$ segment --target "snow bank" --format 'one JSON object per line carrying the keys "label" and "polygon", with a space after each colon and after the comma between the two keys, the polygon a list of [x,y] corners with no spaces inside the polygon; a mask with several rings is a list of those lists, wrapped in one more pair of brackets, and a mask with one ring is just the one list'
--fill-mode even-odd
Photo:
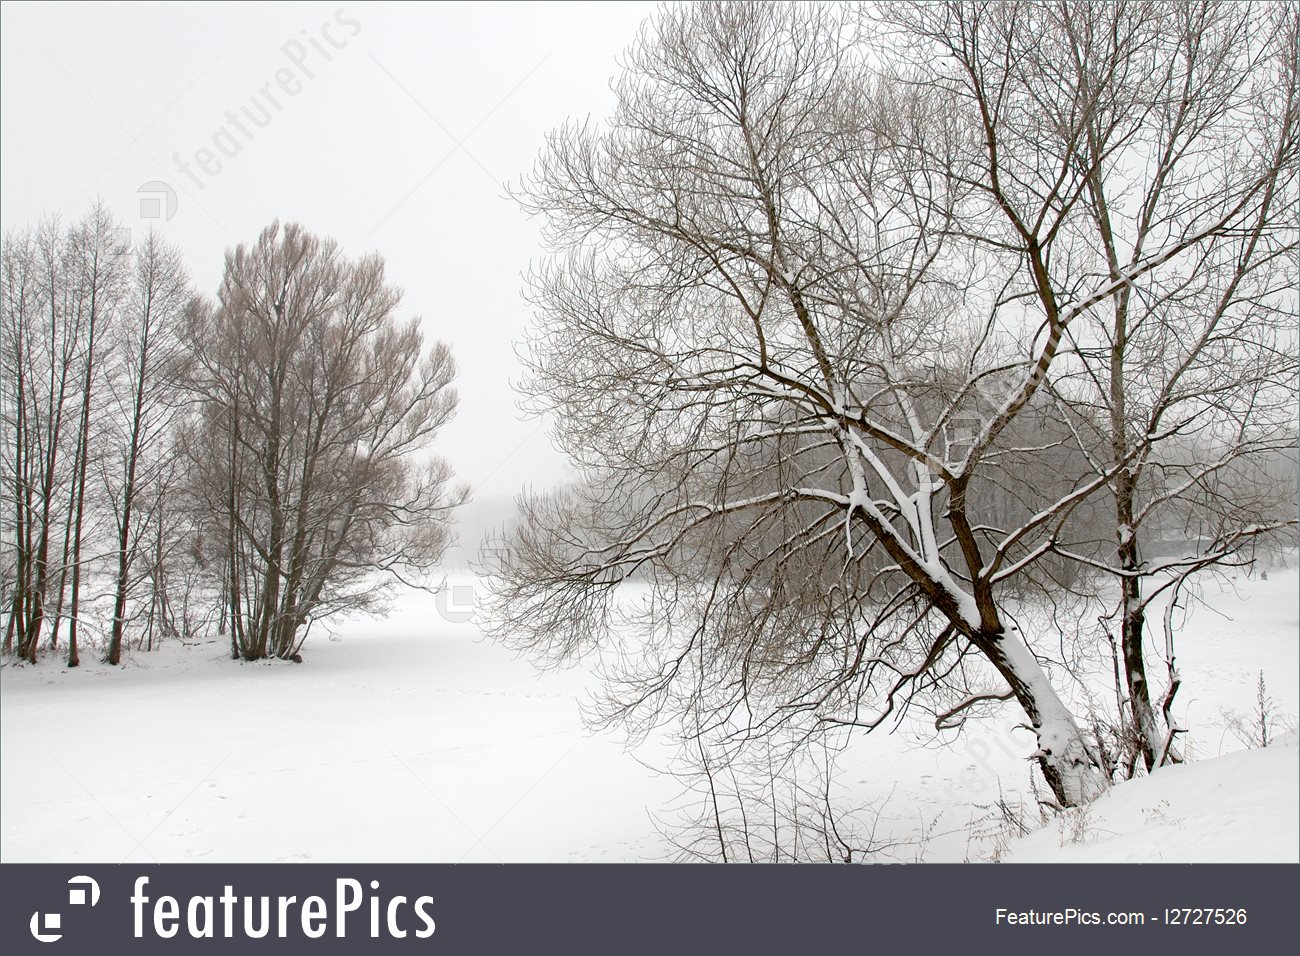
{"label": "snow bank", "polygon": [[1011,844],[1004,858],[1005,862],[1300,862],[1300,829],[1297,822],[1297,808],[1300,804],[1300,747],[1293,732],[1266,749],[1237,752],[1207,760],[1174,766],[1115,788],[1089,807],[1071,811],[1039,830]]}

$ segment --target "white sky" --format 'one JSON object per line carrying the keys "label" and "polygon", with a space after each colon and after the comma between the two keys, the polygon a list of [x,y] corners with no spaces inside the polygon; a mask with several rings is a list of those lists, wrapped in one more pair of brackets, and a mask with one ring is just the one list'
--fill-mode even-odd
{"label": "white sky", "polygon": [[[76,219],[99,196],[135,231],[155,225],[183,250],[198,288],[215,293],[226,248],[253,239],[272,219],[298,220],[314,232],[336,238],[349,256],[376,250],[386,258],[389,280],[405,289],[404,314],[423,315],[427,336],[450,342],[460,367],[461,413],[435,445],[480,497],[550,484],[565,475],[565,464],[535,421],[522,421],[510,383],[520,376],[512,348],[530,316],[520,294],[522,271],[541,254],[535,227],[503,193],[533,163],[545,134],[569,116],[606,115],[613,103],[608,84],[652,3],[336,3],[4,4],[0,22],[0,219],[5,229],[24,228],[49,212]],[[163,181],[176,192],[175,213],[169,221],[142,219],[140,186]],[[264,128],[243,117],[244,106]]]}

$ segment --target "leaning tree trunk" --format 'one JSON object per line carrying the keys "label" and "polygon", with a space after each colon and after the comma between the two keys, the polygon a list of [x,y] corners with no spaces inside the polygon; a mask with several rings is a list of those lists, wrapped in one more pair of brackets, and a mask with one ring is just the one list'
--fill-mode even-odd
{"label": "leaning tree trunk", "polygon": [[1008,626],[1002,633],[978,636],[975,643],[1007,682],[1026,715],[1037,739],[1038,749],[1034,755],[1058,804],[1063,807],[1078,806],[1093,800],[1109,787],[1109,779],[1100,766],[1097,756],[1017,629]]}

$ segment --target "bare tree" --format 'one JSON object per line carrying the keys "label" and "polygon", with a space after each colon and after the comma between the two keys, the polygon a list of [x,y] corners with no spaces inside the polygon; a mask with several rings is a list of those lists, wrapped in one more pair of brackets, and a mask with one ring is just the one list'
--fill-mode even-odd
{"label": "bare tree", "polygon": [[[131,290],[115,343],[118,359],[112,382],[114,397],[110,418],[115,430],[113,460],[105,462],[104,479],[114,517],[116,562],[112,617],[105,661],[114,665],[119,663],[130,598],[137,579],[153,582],[149,603],[151,609],[162,594],[158,586],[162,573],[162,543],[166,534],[162,492],[174,467],[175,443],[172,428],[181,405],[186,358],[181,337],[183,321],[194,297],[179,253],[151,232],[135,250]],[[151,575],[132,574],[146,554]]]}
{"label": "bare tree", "polygon": [[[93,411],[99,398],[100,383],[96,378],[102,352],[105,327],[113,322],[124,289],[129,253],[118,236],[116,220],[102,207],[96,207],[83,224],[72,232],[70,243],[77,293],[78,328],[84,328],[84,349],[82,355],[81,404],[74,449],[74,482],[71,490],[63,566],[71,571],[68,666],[73,667],[79,664],[78,633],[83,566],[83,540],[86,529],[86,491],[88,468],[92,452]],[[57,641],[58,623],[57,617],[52,630],[52,645]],[[59,607],[62,607],[63,580],[61,574]]]}
{"label": "bare tree", "polygon": [[[1293,490],[1278,482],[1252,482],[1263,495],[1243,495],[1242,478],[1260,470],[1277,450],[1294,449],[1296,355],[1290,295],[1296,284],[1294,224],[1297,127],[1297,14],[1293,7],[1260,12],[1240,5],[1198,4],[1178,8],[1160,28],[1170,41],[1163,83],[1151,105],[1160,134],[1144,144],[1148,155],[1160,157],[1141,193],[1096,174],[1089,185],[1090,205],[1110,271],[1124,269],[1123,251],[1139,256],[1149,242],[1162,242],[1168,222],[1217,186],[1206,180],[1204,155],[1209,145],[1244,133],[1264,169],[1273,169],[1249,215],[1212,250],[1170,279],[1117,295],[1104,327],[1107,349],[1093,366],[1106,371],[1109,441],[1104,445],[1115,474],[1116,571],[1122,594],[1118,612],[1127,696],[1146,768],[1153,769],[1169,755],[1175,729],[1169,713],[1179,683],[1172,643],[1163,650],[1169,680],[1156,715],[1145,671],[1145,618],[1150,602],[1192,572],[1229,563],[1258,537],[1295,524]],[[1143,546],[1165,530],[1199,524],[1191,553],[1148,555]],[[1141,196],[1140,210],[1114,210]],[[1163,445],[1147,436],[1174,435]],[[1116,228],[1119,215],[1133,226]]]}
{"label": "bare tree", "polygon": [[418,319],[396,320],[401,293],[386,283],[382,260],[373,255],[353,262],[342,257],[335,243],[313,237],[297,225],[271,225],[253,245],[241,245],[228,254],[218,308],[194,310],[188,335],[195,362],[190,384],[199,398],[196,424],[190,435],[191,478],[206,501],[209,540],[216,542],[235,655],[248,659],[296,657],[312,621],[342,610],[374,606],[388,579],[408,580],[430,568],[448,544],[447,512],[464,499],[464,490],[452,488],[447,464],[427,454],[427,445],[456,409],[454,366],[448,347],[438,342],[424,354]]}
{"label": "bare tree", "polygon": [[[972,231],[975,242],[1010,247],[1029,280],[1020,286],[1039,303],[1060,358],[1042,379],[1078,432],[1076,441],[1113,497],[1113,552],[1105,557],[1074,555],[1117,579],[1121,693],[1138,751],[1148,770],[1159,764],[1170,745],[1169,708],[1178,683],[1171,646],[1164,651],[1169,675],[1161,715],[1155,711],[1146,671],[1145,613],[1151,602],[1189,572],[1224,563],[1253,537],[1294,523],[1293,494],[1275,486],[1268,505],[1217,492],[1218,479],[1294,442],[1296,343],[1288,331],[1296,281],[1294,220],[1297,144],[1296,11],[1245,4],[1202,2],[1185,4],[922,5],[890,9],[930,65],[913,79],[940,87],[967,104],[980,138],[981,182],[1009,229]],[[1189,519],[1214,526],[1189,550],[1149,561],[1142,543]],[[1066,323],[1052,317],[1100,280],[1114,290]]]}
{"label": "bare tree", "polygon": [[[94,445],[92,438],[102,382],[96,377],[105,329],[111,324],[120,299],[126,262],[113,218],[98,205],[80,222],[67,229],[50,219],[33,232],[8,237],[4,250],[5,473],[6,519],[12,517],[12,535],[4,535],[13,561],[12,593],[8,598],[5,646],[34,664],[43,628],[49,622],[50,647],[56,647],[62,618],[70,618],[69,666],[78,662],[77,628],[80,611],[84,539],[87,533],[86,478]],[[65,598],[70,582],[72,598],[65,614]]]}
{"label": "bare tree", "polygon": [[[1234,139],[1219,135],[1242,116],[1229,112],[1196,147],[1227,152],[1201,190],[1160,199],[1161,226],[1111,269],[1099,255],[1093,187],[1117,149],[1158,122],[1133,106],[1150,92],[1139,80],[1165,8],[1089,5],[951,4],[883,7],[894,28],[883,35],[857,10],[734,3],[663,10],[632,50],[609,123],[566,126],[554,134],[522,192],[525,207],[543,217],[556,255],[532,277],[538,327],[525,349],[533,407],[554,416],[556,441],[586,471],[587,483],[557,496],[524,501],[519,529],[497,549],[493,633],[550,661],[624,644],[601,716],[644,727],[674,716],[688,741],[711,729],[748,739],[798,725],[811,735],[839,726],[875,728],[924,703],[944,728],[997,701],[1015,699],[1039,740],[1035,755],[1058,805],[1085,803],[1107,787],[1113,770],[1060,695],[1049,665],[1053,621],[1037,636],[1019,626],[1035,615],[1023,584],[1053,589],[1050,557],[1094,558],[1101,543],[1082,515],[1142,453],[1171,435],[1162,429],[1099,465],[1094,442],[1071,437],[1099,427],[1096,405],[1075,399],[1086,350],[1075,342],[1097,315],[1158,282],[1172,288],[1197,262],[1229,260],[1288,179],[1296,153],[1291,119]],[[980,509],[994,487],[1014,489],[1017,523],[996,525]],[[1078,68],[1066,61],[1078,18],[1097,24],[1098,45]],[[620,601],[620,585],[644,578],[650,591],[642,603]],[[1277,105],[1271,72],[1254,70],[1260,101]],[[1104,22],[1117,16],[1125,26],[1101,44]],[[1050,411],[1060,418],[1055,431],[1030,427]],[[1099,126],[1098,110],[1122,110],[1122,120]]]}
{"label": "bare tree", "polygon": [[3,360],[3,416],[6,433],[3,445],[5,523],[4,527],[4,590],[6,617],[4,653],[17,652],[22,659],[35,660],[35,639],[28,640],[28,626],[36,599],[34,573],[37,470],[43,462],[35,440],[36,423],[32,419],[35,370],[31,340],[39,316],[44,310],[44,284],[40,279],[38,249],[35,236],[29,232],[6,235],[3,250]]}

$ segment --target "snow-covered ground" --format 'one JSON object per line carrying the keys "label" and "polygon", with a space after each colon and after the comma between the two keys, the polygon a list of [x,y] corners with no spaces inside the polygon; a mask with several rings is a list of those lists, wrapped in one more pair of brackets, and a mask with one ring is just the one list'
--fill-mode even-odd
{"label": "snow-covered ground", "polygon": [[[233,664],[217,643],[137,654],[118,672],[91,661],[71,672],[49,658],[36,668],[8,665],[0,676],[0,858],[4,861],[623,861],[668,859],[675,851],[652,820],[680,794],[677,782],[654,771],[666,754],[626,750],[615,736],[586,734],[578,710],[591,680],[582,670],[543,675],[482,638],[460,602],[413,593],[402,598],[387,618],[349,621],[332,636],[312,635],[302,664]],[[969,730],[951,746],[926,745],[922,726],[857,740],[842,761],[838,798],[879,814],[875,839],[905,841],[886,858],[909,860],[1297,860],[1297,752],[1293,737],[1267,750],[1247,752],[1231,728],[1233,714],[1249,718],[1261,670],[1278,716],[1292,720],[1300,710],[1300,580],[1292,569],[1208,584],[1178,640],[1184,683],[1178,702],[1193,763],[1118,788],[1081,817],[1056,820],[1021,840],[1018,824],[1040,823],[1029,792],[1031,741],[1011,708]],[[1012,823],[997,809],[999,799],[1020,814]]]}
{"label": "snow-covered ground", "polygon": [[675,792],[624,752],[617,739],[584,734],[576,705],[586,677],[579,673],[537,676],[530,666],[483,640],[471,623],[447,623],[434,598],[418,593],[405,597],[387,618],[349,622],[333,640],[312,634],[302,663],[235,664],[217,643],[137,654],[118,674],[91,660],[72,672],[49,660],[34,668],[7,666],[0,681],[0,816],[4,820],[0,856],[5,861],[613,861],[654,858],[659,838],[644,809]]}
{"label": "snow-covered ground", "polygon": [[[969,727],[948,747],[916,745],[935,736],[920,720],[891,736],[856,740],[842,764],[855,772],[845,782],[856,785],[852,800],[878,808],[888,825],[876,832],[892,839],[926,839],[891,853],[897,859],[951,862],[1004,859],[1022,829],[1044,825],[1030,783],[1030,767],[1025,757],[1036,748],[1019,710],[1009,703],[994,717]],[[1248,748],[1238,733],[1248,731],[1256,706],[1257,682],[1263,672],[1276,733],[1295,729],[1300,706],[1300,583],[1293,554],[1284,569],[1268,569],[1266,578],[1243,574],[1203,578],[1176,637],[1176,655],[1183,682],[1176,699],[1175,717],[1189,732],[1180,738],[1182,750],[1211,777],[1237,774],[1233,756],[1219,764],[1216,759]],[[1168,859],[1212,861],[1221,859],[1300,860],[1294,823],[1263,842],[1219,857],[1222,841],[1206,842],[1193,826],[1181,830],[1186,847],[1162,849]],[[1297,818],[1300,806],[1293,772],[1289,786],[1251,798],[1269,805],[1279,817]],[[1176,801],[1153,780],[1120,786],[1114,795],[1151,786],[1152,822],[1159,824],[1160,800]],[[1219,811],[1209,807],[1199,820],[1229,822],[1244,804],[1221,800]],[[1148,673],[1158,693],[1164,691],[1164,664],[1151,658]],[[1045,852],[1048,844],[1061,851],[1054,819],[1046,842],[1030,844]],[[1150,640],[1163,645],[1161,615],[1152,615]],[[1079,689],[1062,686],[1064,691],[1078,705]],[[1142,796],[1126,806],[1142,809]],[[1099,824],[1085,842],[1103,833]],[[1193,788],[1204,791],[1202,776]],[[998,804],[1012,811],[1009,820]]]}
{"label": "snow-covered ground", "polygon": [[1091,805],[1061,815],[1050,824],[1011,844],[1003,859],[1009,862],[1296,862],[1300,840],[1300,748],[1294,731],[1264,749],[1239,752],[1173,767],[1114,789]]}

